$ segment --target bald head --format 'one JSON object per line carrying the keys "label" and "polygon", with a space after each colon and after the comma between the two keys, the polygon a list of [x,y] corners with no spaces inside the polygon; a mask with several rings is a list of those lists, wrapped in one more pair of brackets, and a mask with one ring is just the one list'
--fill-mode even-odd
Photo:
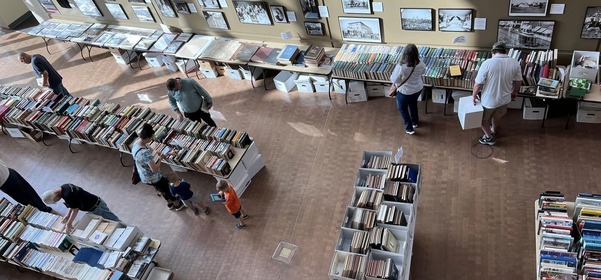
{"label": "bald head", "polygon": [[32,63],[31,62],[32,56],[24,52],[20,52],[18,56],[20,61],[23,63],[28,64]]}

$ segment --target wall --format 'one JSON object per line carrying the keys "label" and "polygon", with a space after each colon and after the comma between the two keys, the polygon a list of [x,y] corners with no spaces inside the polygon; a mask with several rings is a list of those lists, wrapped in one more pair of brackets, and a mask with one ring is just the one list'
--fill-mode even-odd
{"label": "wall", "polygon": [[[382,0],[384,11],[366,15],[360,14],[344,14],[341,0],[314,0],[328,7],[330,18],[304,19],[299,0],[266,0],[267,5],[282,5],[289,11],[295,11],[297,22],[268,25],[244,24],[238,20],[232,0],[225,0],[229,8],[209,10],[223,12],[231,30],[219,30],[209,28],[197,0],[181,0],[185,2],[194,3],[198,13],[188,14],[180,14],[175,18],[168,18],[158,12],[156,0],[146,0],[147,4],[131,4],[126,0],[109,1],[113,3],[121,3],[130,20],[114,20],[102,0],[95,0],[104,16],[96,19],[82,15],[77,9],[65,9],[57,6],[62,14],[52,14],[51,17],[61,19],[126,25],[151,28],[157,28],[159,23],[180,27],[183,31],[234,38],[281,42],[280,32],[291,31],[295,38],[288,42],[316,43],[321,45],[338,47],[343,43],[338,18],[342,16],[380,18],[383,31],[383,43],[398,44],[415,43],[419,45],[445,46],[465,48],[488,49],[496,40],[498,19],[521,20],[556,20],[552,43],[552,48],[557,48],[567,53],[575,49],[588,50],[597,49],[598,40],[579,39],[587,6],[601,6],[601,0],[549,0],[549,4],[566,4],[564,15],[549,15],[545,17],[508,17],[509,1],[479,0],[450,0],[446,1],[434,0],[407,1],[391,0]],[[486,31],[458,32],[424,31],[405,31],[400,28],[400,8],[470,8],[475,10],[474,17],[487,18]],[[132,5],[149,6],[158,23],[142,23],[138,21],[131,8]],[[324,36],[308,36],[303,25],[304,21],[320,22],[324,24]],[[458,45],[452,44],[453,38],[464,35],[468,38],[465,43]],[[438,31],[438,22],[434,26]]]}
{"label": "wall", "polygon": [[4,28],[8,28],[12,27],[13,22],[14,23],[27,13],[28,13],[28,9],[23,2],[19,1],[0,1],[0,27]]}

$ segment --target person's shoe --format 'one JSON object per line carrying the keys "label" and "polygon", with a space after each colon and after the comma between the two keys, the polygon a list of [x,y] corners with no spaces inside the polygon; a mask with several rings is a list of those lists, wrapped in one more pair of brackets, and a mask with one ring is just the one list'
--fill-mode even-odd
{"label": "person's shoe", "polygon": [[193,210],[193,211],[195,215],[199,215],[200,211],[199,211],[198,207],[194,207]]}
{"label": "person's shoe", "polygon": [[238,229],[242,229],[246,228],[246,224],[240,225],[242,224],[236,224],[236,228]]}
{"label": "person's shoe", "polygon": [[487,145],[491,145],[491,146],[496,144],[496,139],[494,138],[489,138],[485,136],[487,135],[483,135],[483,136],[479,138],[479,142],[482,144]]}
{"label": "person's shoe", "polygon": [[184,209],[186,206],[185,204],[181,203],[179,205],[175,207],[175,208],[176,211],[180,211]]}
{"label": "person's shoe", "polygon": [[414,124],[412,125],[414,129],[417,128],[418,128],[418,124]]}
{"label": "person's shoe", "polygon": [[248,219],[249,217],[249,215],[247,214],[241,217],[244,219]]}
{"label": "person's shoe", "polygon": [[405,132],[410,135],[416,134],[415,133],[415,131],[413,130],[410,131],[408,130]]}
{"label": "person's shoe", "polygon": [[174,203],[168,203],[167,206],[169,210],[175,209],[174,208]]}
{"label": "person's shoe", "polygon": [[204,214],[207,215],[212,211],[210,209],[207,205],[205,208]]}

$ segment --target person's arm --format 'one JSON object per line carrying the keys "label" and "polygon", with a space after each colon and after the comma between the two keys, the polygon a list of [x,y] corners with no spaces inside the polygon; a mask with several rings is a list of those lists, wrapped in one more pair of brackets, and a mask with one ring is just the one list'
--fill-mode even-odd
{"label": "person's arm", "polygon": [[398,90],[397,83],[401,81],[400,80],[402,73],[402,65],[398,64],[397,64],[394,69],[390,77],[390,80],[392,84],[389,92],[389,96],[395,96],[397,93],[397,88]]}
{"label": "person's arm", "polygon": [[66,229],[67,233],[71,233],[73,229],[73,227],[72,223],[79,211],[79,209],[77,208],[70,208],[67,215],[63,218],[63,222],[66,223]]}
{"label": "person's arm", "polygon": [[193,80],[192,79],[192,84],[194,89],[205,102],[207,103],[206,108],[209,109],[212,107],[212,98],[204,88],[197,82]]}
{"label": "person's arm", "polygon": [[177,116],[177,119],[180,121],[184,119],[183,113],[180,111],[177,105],[177,102],[173,96],[171,92],[168,92],[168,101],[171,108],[173,109]]}
{"label": "person's arm", "polygon": [[48,72],[44,70],[45,71],[41,72],[42,78],[43,79],[42,84],[43,87],[49,87]]}
{"label": "person's arm", "polygon": [[511,100],[514,101],[515,101],[519,92],[522,82],[521,80],[517,81],[513,81],[513,90],[511,94]]}
{"label": "person's arm", "polygon": [[473,104],[476,105],[477,103],[478,98],[478,94],[481,90],[482,89],[482,85],[478,83],[475,83],[474,86],[472,94],[473,100]]}
{"label": "person's arm", "polygon": [[152,171],[156,173],[157,172],[160,170],[161,162],[166,156],[167,155],[162,154],[159,156],[159,160],[156,162],[155,162],[151,160],[148,164],[148,165]]}

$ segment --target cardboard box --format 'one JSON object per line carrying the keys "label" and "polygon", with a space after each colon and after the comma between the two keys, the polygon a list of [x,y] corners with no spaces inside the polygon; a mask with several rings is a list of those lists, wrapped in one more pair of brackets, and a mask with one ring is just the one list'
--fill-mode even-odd
{"label": "cardboard box", "polygon": [[239,69],[240,68],[235,67],[229,68],[231,67],[226,67],[228,68],[225,68],[226,73],[225,73],[229,78],[237,80],[242,80],[243,78],[242,74]]}
{"label": "cardboard box", "polygon": [[364,102],[368,100],[366,91],[362,91],[364,92],[349,92],[348,95],[348,102],[351,103]]}
{"label": "cardboard box", "polygon": [[160,54],[152,53],[144,53],[144,55],[148,63],[151,67],[162,67],[164,63],[162,57],[164,57]]}
{"label": "cardboard box", "polygon": [[470,95],[466,97],[459,98],[458,116],[463,130],[475,128],[480,128],[481,126],[484,111],[482,106],[479,101],[475,106],[473,103],[473,99]]}
{"label": "cardboard box", "polygon": [[199,67],[205,69],[213,69],[215,67],[215,63],[213,61],[209,61],[199,60],[198,63],[199,63]]}
{"label": "cardboard box", "polygon": [[311,77],[308,75],[299,75],[297,79],[294,81],[297,87],[297,90],[300,92],[312,93],[315,92],[312,81]]}
{"label": "cardboard box", "polygon": [[191,73],[195,72],[197,66],[196,65],[192,59],[186,60],[179,59],[176,61],[176,65],[181,73],[185,75],[187,73]]}
{"label": "cardboard box", "polygon": [[118,64],[127,65],[131,60],[132,59],[136,57],[136,53],[133,51],[123,50],[121,49],[111,48],[110,51],[113,56]]}
{"label": "cardboard box", "polygon": [[432,97],[433,103],[438,103],[443,104],[448,102],[448,100],[446,100],[446,96],[447,92],[446,89],[433,88],[432,91]]}
{"label": "cardboard box", "polygon": [[370,97],[381,97],[385,96],[384,87],[383,85],[379,84],[366,84],[367,96]]}
{"label": "cardboard box", "polygon": [[339,79],[332,79],[332,87],[333,87],[335,92],[337,93],[346,94],[346,84],[345,80]]}
{"label": "cardboard box", "polygon": [[465,91],[453,91],[452,95],[451,95],[454,101],[454,112],[457,113],[458,111],[459,103],[459,99],[466,96],[470,96],[473,95],[469,92]]}
{"label": "cardboard box", "polygon": [[226,74],[226,66],[217,65],[216,67],[215,65],[215,69],[217,72],[218,76],[225,76]]}
{"label": "cardboard box", "polygon": [[278,90],[285,92],[289,92],[295,87],[295,83],[294,82],[298,77],[299,74],[294,72],[288,71],[282,71],[276,75],[273,80],[275,85]]}
{"label": "cardboard box", "polygon": [[314,81],[313,83],[315,90],[315,92],[329,92],[330,84],[328,81],[322,82]]}
{"label": "cardboard box", "polygon": [[[242,73],[242,77],[247,80],[251,80],[256,81],[261,79],[262,71],[259,69],[252,69],[254,70],[251,74],[251,70],[249,69],[240,68],[240,72]],[[251,76],[252,74],[252,78]]]}
{"label": "cardboard box", "polygon": [[529,98],[524,99],[523,119],[528,120],[542,120],[546,118],[545,109],[546,105],[542,102],[533,103],[533,101]]}
{"label": "cardboard box", "polygon": [[166,55],[162,55],[162,58],[165,65],[171,72],[175,72],[179,71],[178,66],[177,68],[175,57],[173,56]]}
{"label": "cardboard box", "polygon": [[585,123],[601,123],[601,109],[600,104],[596,103],[584,102],[578,102],[578,107],[576,117],[576,122]]}
{"label": "cardboard box", "polygon": [[218,76],[218,74],[216,70],[214,69],[207,69],[201,68],[200,71],[206,78],[217,78]]}

